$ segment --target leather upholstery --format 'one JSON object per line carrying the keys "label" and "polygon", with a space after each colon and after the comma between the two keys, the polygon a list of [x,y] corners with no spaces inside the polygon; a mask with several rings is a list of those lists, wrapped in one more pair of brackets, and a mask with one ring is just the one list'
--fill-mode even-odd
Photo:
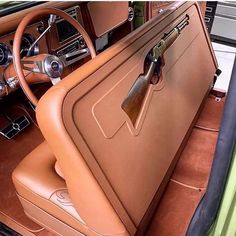
{"label": "leather upholstery", "polygon": [[[19,197],[26,211],[27,215],[35,220],[32,212],[36,206],[39,208],[36,215],[39,217],[48,213],[56,219],[60,219],[63,223],[52,230],[59,232],[65,227],[64,224],[69,226],[81,233],[88,235],[99,235],[87,226],[75,209],[69,197],[65,181],[57,174],[54,168],[56,161],[56,159],[52,153],[46,142],[43,142],[27,156],[24,159],[17,167],[12,174],[14,184],[18,193],[20,193]],[[39,212],[40,209],[46,211],[43,213]],[[121,232],[119,235],[126,235]],[[46,224],[45,227],[49,227]],[[123,230],[125,232],[124,227]]]}
{"label": "leather upholstery", "polygon": [[[54,167],[56,160],[54,156],[50,150],[46,142],[43,142],[27,156],[24,159],[13,172],[13,181],[15,185],[17,192],[19,192],[22,198],[25,198],[29,201],[34,203],[39,207],[43,209],[47,206],[47,211],[53,215],[58,216],[65,222],[71,223],[70,221],[78,221],[83,222],[79,215],[73,215],[73,209],[70,213],[69,208],[67,213],[63,213],[63,212],[62,206],[58,200],[57,202],[57,196],[66,195],[67,190],[65,182],[62,178],[58,176],[54,169]],[[62,218],[63,214],[64,214],[65,219]],[[71,219],[67,220],[69,215]],[[77,222],[76,222],[76,225],[81,225]]]}
{"label": "leather upholstery", "polygon": [[[76,70],[58,84],[49,90],[41,99],[37,107],[37,119],[41,130],[61,169],[65,182],[56,173],[54,169],[55,161],[51,154],[43,155],[50,159],[46,169],[52,174],[42,172],[47,178],[42,177],[27,170],[38,161],[35,152],[27,157],[14,172],[14,180],[19,195],[35,204],[59,219],[63,219],[61,215],[52,209],[50,204],[42,204],[38,195],[54,201],[55,192],[59,189],[67,189],[74,207],[88,228],[85,235],[91,235],[95,232],[101,235],[134,235],[143,223],[143,219],[150,219],[152,211],[156,206],[180,153],[181,147],[201,104],[211,85],[217,65],[207,33],[197,4],[189,2],[175,4],[163,14],[153,19],[83,66]],[[181,34],[174,44],[164,54],[165,65],[163,69],[161,82],[154,86],[150,86],[140,115],[138,124],[134,127],[120,106],[136,78],[143,72],[144,59],[151,48],[160,40],[164,33],[168,32],[186,14],[190,15],[190,24]],[[73,225],[70,217],[69,225],[75,228],[81,228],[81,232],[85,233],[81,225]],[[55,186],[45,181],[50,175],[55,181]],[[33,198],[31,191],[36,192],[38,197]],[[22,183],[32,189],[23,188]],[[40,183],[34,186],[34,182]]]}

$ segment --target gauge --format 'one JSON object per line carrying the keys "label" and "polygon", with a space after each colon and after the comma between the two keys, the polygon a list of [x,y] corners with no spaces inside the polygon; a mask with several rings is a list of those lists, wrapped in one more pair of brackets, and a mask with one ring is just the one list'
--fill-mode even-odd
{"label": "gauge", "polygon": [[11,63],[12,59],[12,54],[10,49],[6,44],[2,43],[0,43],[0,66],[6,65],[10,63]]}
{"label": "gauge", "polygon": [[21,57],[22,58],[26,56],[33,56],[38,54],[39,53],[39,49],[37,43],[30,51],[29,53],[29,50],[33,44],[35,40],[35,38],[30,34],[27,33],[23,35],[21,43],[21,49],[20,53]]}

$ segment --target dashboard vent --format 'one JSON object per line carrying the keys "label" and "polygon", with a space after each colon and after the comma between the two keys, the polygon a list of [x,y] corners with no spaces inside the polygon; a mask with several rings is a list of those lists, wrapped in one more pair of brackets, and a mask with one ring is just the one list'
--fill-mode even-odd
{"label": "dashboard vent", "polygon": [[[65,12],[75,19],[78,20],[77,15],[77,10],[79,7],[80,6],[76,6],[69,8],[65,10]],[[63,21],[63,19],[61,19],[61,18],[57,16],[56,19],[56,23],[57,23],[61,21]]]}

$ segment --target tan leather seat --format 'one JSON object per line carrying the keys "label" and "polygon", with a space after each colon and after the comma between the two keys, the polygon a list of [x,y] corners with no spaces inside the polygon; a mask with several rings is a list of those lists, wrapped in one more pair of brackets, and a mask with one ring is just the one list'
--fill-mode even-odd
{"label": "tan leather seat", "polygon": [[[87,235],[99,235],[87,226],[76,211],[70,199],[64,179],[58,175],[57,170],[62,176],[61,169],[55,170],[56,159],[45,141],[29,154],[22,161],[13,172],[12,177],[20,200],[24,208],[26,214],[35,221],[58,234],[65,236],[68,235],[81,235],[80,232]],[[124,227],[121,232],[122,236],[122,231],[125,232]]]}
{"label": "tan leather seat", "polygon": [[[18,196],[24,208],[27,215],[31,218],[37,221],[41,219],[43,223],[52,229],[56,226],[59,226],[61,235],[70,235],[69,231],[75,233],[72,228],[66,227],[65,223],[74,226],[78,231],[83,231],[87,228],[75,210],[69,199],[65,182],[56,172],[54,168],[56,160],[46,142],[43,142],[27,156],[24,159],[13,172],[12,176],[17,192],[21,194]],[[44,218],[48,213],[56,218],[54,219],[48,217]],[[65,208],[65,204],[71,206]],[[49,222],[53,225],[50,227]],[[61,225],[65,226],[65,227],[60,226]],[[62,229],[66,228],[66,230]],[[68,232],[68,228],[70,228]]]}

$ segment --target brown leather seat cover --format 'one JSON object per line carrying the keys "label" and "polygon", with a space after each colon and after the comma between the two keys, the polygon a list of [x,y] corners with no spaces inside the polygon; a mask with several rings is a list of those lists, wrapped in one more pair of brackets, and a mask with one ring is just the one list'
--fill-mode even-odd
{"label": "brown leather seat cover", "polygon": [[[62,170],[71,199],[76,209],[88,228],[102,235],[113,234],[124,235],[128,233],[133,236],[146,217],[148,220],[162,193],[169,174],[173,168],[186,135],[211,84],[217,66],[209,39],[197,4],[190,2],[178,3],[162,15],[153,19],[77,70],[47,92],[40,101],[37,110],[37,117],[39,125]],[[135,80],[143,71],[144,60],[149,50],[159,41],[161,37],[187,14],[190,16],[190,23],[164,55],[163,81],[155,86],[150,86],[137,126],[133,126],[128,117],[121,108],[121,103],[127,95],[130,88]],[[20,178],[25,167],[22,167],[19,175],[14,174],[15,182],[28,182],[32,185],[37,179],[29,175],[25,178]],[[31,198],[29,193],[18,185],[17,189],[18,193],[38,205],[38,198]],[[45,181],[32,189],[37,192],[42,191],[48,192]],[[55,160],[53,160],[51,172],[55,174],[54,168]],[[66,184],[59,176],[58,184]],[[27,165],[29,158],[20,165]],[[46,211],[48,206],[42,206]]]}
{"label": "brown leather seat cover", "polygon": [[[75,209],[69,197],[65,181],[56,173],[55,168],[56,159],[45,141],[43,142],[27,156],[24,159],[17,167],[12,174],[13,181],[17,191],[19,194],[19,198],[28,216],[37,222],[41,219],[39,223],[48,228],[56,233],[60,233],[65,232],[61,235],[65,236],[73,234],[74,236],[78,232],[74,232],[73,229],[79,232],[77,235],[83,235],[81,233],[88,235],[99,235],[87,226]],[[49,226],[49,219],[44,223],[42,223],[43,219],[47,216],[48,213],[55,218]],[[124,236],[125,229],[119,234]],[[55,221],[59,219],[60,225]],[[72,229],[66,227],[66,225],[70,226]],[[35,206],[37,207],[35,211]]]}
{"label": "brown leather seat cover", "polygon": [[[54,170],[54,166],[56,162],[55,158],[45,141],[34,150],[28,155],[24,159],[17,167],[14,171],[12,175],[14,184],[18,193],[20,193],[20,200],[25,199],[30,202],[38,206],[39,208],[44,209],[50,214],[71,226],[80,231],[84,228],[86,229],[82,220],[78,215],[73,214],[73,208],[71,207],[65,208],[62,203],[66,201],[69,202],[69,200],[61,198],[62,194],[65,197],[67,190],[65,182],[62,178],[60,178]],[[26,213],[31,217],[30,211],[29,209]],[[28,209],[28,206],[25,208]]]}

